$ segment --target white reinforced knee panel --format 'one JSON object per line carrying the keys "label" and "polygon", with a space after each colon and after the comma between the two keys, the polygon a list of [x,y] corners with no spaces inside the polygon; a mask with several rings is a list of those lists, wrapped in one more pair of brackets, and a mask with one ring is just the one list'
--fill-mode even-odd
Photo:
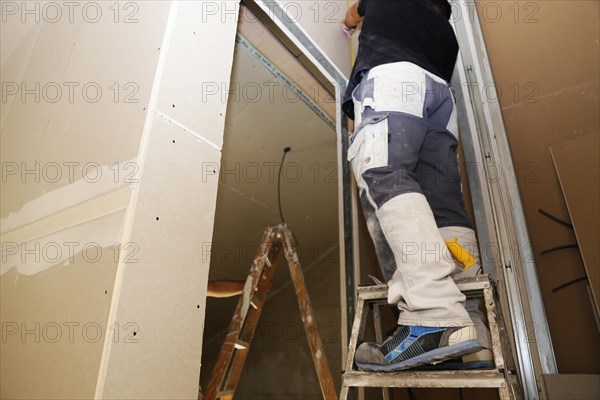
{"label": "white reinforced knee panel", "polygon": [[465,296],[459,291],[451,276],[456,266],[444,256],[446,245],[436,225],[434,217],[425,197],[419,193],[407,193],[394,197],[377,210],[377,216],[385,236],[394,254],[398,268],[389,282],[388,303],[397,303],[401,313],[398,323],[405,325],[440,326],[463,326],[474,325],[464,307]]}

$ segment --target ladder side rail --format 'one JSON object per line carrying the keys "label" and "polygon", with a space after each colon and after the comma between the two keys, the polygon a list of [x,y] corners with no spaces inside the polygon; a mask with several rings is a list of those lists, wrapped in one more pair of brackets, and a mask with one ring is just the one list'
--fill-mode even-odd
{"label": "ladder side rail", "polygon": [[497,369],[504,372],[506,368],[503,355],[501,338],[497,320],[498,316],[497,317],[496,303],[494,299],[491,286],[488,283],[488,287],[483,289],[484,301],[488,316],[488,323],[492,341],[492,351],[494,355],[495,365]]}
{"label": "ladder side rail", "polygon": [[281,249],[281,246],[274,244],[274,249],[270,267],[264,269],[259,281],[258,286],[253,299],[254,306],[249,309],[240,338],[245,344],[245,348],[236,350],[233,356],[230,371],[224,385],[224,391],[232,391],[232,396],[235,392],[248,354],[259,320],[261,314],[268,295],[272,287],[273,277]]}
{"label": "ladder side rail", "polygon": [[228,328],[226,337],[210,377],[205,396],[205,400],[216,400],[226,375],[235,346],[242,328],[250,303],[252,294],[254,293],[258,285],[268,254],[270,248],[275,236],[275,228],[269,227],[265,231],[261,240],[257,255],[253,262],[250,273],[246,281],[244,291],[241,295]]}
{"label": "ladder side rail", "polygon": [[289,267],[297,298],[308,341],[310,346],[314,364],[316,369],[324,400],[337,400],[337,395],[328,362],[318,328],[315,316],[308,293],[292,236],[287,226],[283,224],[278,226],[278,231],[281,236],[280,238]]}
{"label": "ladder side rail", "polygon": [[[523,398],[522,392],[519,384],[519,380],[516,374],[516,362],[514,353],[511,350],[511,344],[508,337],[506,324],[501,307],[496,307],[496,320],[498,328],[500,332],[501,345],[504,356],[505,368],[505,374],[509,387],[511,399],[520,400]],[[497,299],[498,293],[497,286],[493,284],[492,287],[493,293]]]}
{"label": "ladder side rail", "polygon": [[362,337],[364,332],[367,318],[365,313],[366,303],[360,292],[359,291],[357,298],[355,313],[355,317],[352,325],[344,371],[344,374],[342,382],[342,388],[340,396],[340,400],[345,400],[348,398],[349,390],[349,386],[347,383],[347,374],[352,373],[355,353],[358,345],[358,339]]}

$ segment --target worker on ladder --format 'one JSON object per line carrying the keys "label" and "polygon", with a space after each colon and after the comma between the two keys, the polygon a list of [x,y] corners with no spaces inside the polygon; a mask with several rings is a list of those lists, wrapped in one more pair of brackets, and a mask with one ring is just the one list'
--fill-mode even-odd
{"label": "worker on ladder", "polygon": [[[479,258],[476,237],[465,210],[457,161],[458,129],[454,100],[449,83],[458,54],[458,43],[450,23],[451,7],[447,0],[360,0],[349,9],[341,25],[349,38],[362,21],[358,52],[342,106],[344,113],[355,122],[355,130],[350,139],[348,157],[357,181],[362,206],[383,274],[389,286],[388,303],[397,305],[400,311],[397,330],[383,344],[363,343],[356,350],[355,361],[360,368],[378,371],[407,369],[445,359],[462,359],[464,366],[472,360],[477,367],[491,359],[490,345],[475,303],[465,305],[465,297],[454,283],[453,275],[477,273],[478,264],[463,260]],[[463,253],[450,258],[446,242],[457,237],[456,247]],[[471,360],[464,356],[475,354]]]}

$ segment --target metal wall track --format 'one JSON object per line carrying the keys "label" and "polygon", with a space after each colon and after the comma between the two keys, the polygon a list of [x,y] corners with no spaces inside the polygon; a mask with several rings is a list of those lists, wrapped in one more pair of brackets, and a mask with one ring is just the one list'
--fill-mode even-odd
{"label": "metal wall track", "polygon": [[[535,265],[530,253],[531,247],[506,132],[480,24],[474,1],[452,0],[453,10],[458,10],[463,18],[455,18],[454,23],[461,50],[454,76],[453,86],[457,91],[457,106],[459,110],[459,123],[466,161],[473,167],[469,169],[469,180],[475,213],[480,245],[492,245],[499,251],[491,258],[482,257],[485,271],[495,276],[506,294],[509,310],[513,337],[516,346],[518,367],[525,399],[538,399],[543,391],[542,374],[557,373],[556,363]],[[493,179],[486,172],[498,167],[502,168],[502,177]],[[484,87],[488,96],[483,96]]]}

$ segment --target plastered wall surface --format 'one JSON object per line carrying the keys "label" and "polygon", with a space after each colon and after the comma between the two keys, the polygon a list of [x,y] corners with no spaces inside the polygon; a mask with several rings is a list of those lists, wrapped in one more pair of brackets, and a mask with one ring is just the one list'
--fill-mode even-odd
{"label": "plastered wall surface", "polygon": [[585,282],[580,282],[556,291],[552,289],[586,274],[579,253],[573,248],[541,255],[541,250],[577,242],[573,231],[543,216],[537,209],[543,209],[564,220],[569,220],[569,216],[552,160],[550,147],[600,130],[599,113],[599,3],[594,1],[556,1],[500,2],[480,1],[478,11],[500,99],[489,99],[500,102],[508,135],[533,248],[530,254],[535,260],[555,351],[559,373],[600,373],[599,359],[587,355],[600,353],[600,339]]}
{"label": "plastered wall surface", "polygon": [[[150,92],[163,31],[155,28],[165,24],[165,2],[128,9],[110,10],[110,4],[99,3],[103,8],[96,10],[95,6],[81,9],[70,18],[67,9],[63,9],[61,18],[54,23],[44,2],[35,2],[28,10],[39,9],[39,13],[28,14],[20,4],[3,1],[2,6],[3,15],[2,32],[2,159],[4,163],[18,162],[13,173],[12,164],[5,164],[5,190],[3,190],[0,215],[4,218],[17,211],[25,204],[43,194],[74,182],[87,173],[91,182],[96,180],[94,166],[113,166],[115,162],[124,162],[136,158]],[[122,182],[124,178],[116,175],[112,181]],[[26,171],[40,171],[23,176]],[[10,5],[17,7],[12,15]],[[58,173],[52,163],[58,163]],[[94,186],[90,185],[85,191],[91,191]]]}
{"label": "plastered wall surface", "polygon": [[[2,253],[2,310],[1,394],[2,398],[90,398],[94,396],[120,398],[196,398],[207,270],[194,244],[211,239],[217,184],[200,179],[202,163],[219,161],[226,100],[215,105],[202,100],[202,82],[228,83],[235,35],[236,15],[227,22],[204,19],[205,2],[134,2],[126,3],[92,2],[77,3],[71,13],[63,7],[61,19],[52,13],[55,2],[29,2],[25,13],[21,3],[2,1],[2,131],[1,135],[2,179],[1,203]],[[223,39],[223,45],[204,46],[204,39],[209,36]],[[237,2],[226,2],[228,7],[236,7]],[[204,62],[209,53],[214,63]]]}
{"label": "plastered wall surface", "polygon": [[[220,161],[227,97],[226,87],[230,79],[237,20],[235,13],[224,19],[219,15],[206,14],[206,2],[172,2],[163,45],[164,53],[159,61],[150,107],[154,115],[146,121],[141,148],[144,155],[139,191],[126,223],[131,228],[128,240],[139,245],[139,262],[133,265],[124,259],[120,260],[116,286],[120,288],[120,295],[113,299],[108,325],[122,321],[135,321],[139,326],[136,345],[106,340],[96,393],[97,397],[118,399],[127,398],[197,398],[208,269],[208,260],[203,257],[203,244],[211,241],[217,197],[217,174],[207,174],[206,166],[213,166]],[[205,84],[217,84],[219,96],[205,97]],[[217,3],[221,9],[237,8],[238,1]],[[208,42],[208,37],[219,38]]]}
{"label": "plastered wall surface", "polygon": [[3,1],[0,6],[2,12],[1,31],[1,140],[2,189],[0,193],[1,241],[1,317],[2,321],[1,394],[3,398],[91,398],[94,393],[104,338],[107,334],[107,318],[114,285],[123,222],[132,184],[140,177],[136,160],[149,99],[166,22],[167,2],[143,3],[127,8],[102,2],[93,4],[81,3],[69,13],[67,8],[55,8],[47,2],[22,3]]}

